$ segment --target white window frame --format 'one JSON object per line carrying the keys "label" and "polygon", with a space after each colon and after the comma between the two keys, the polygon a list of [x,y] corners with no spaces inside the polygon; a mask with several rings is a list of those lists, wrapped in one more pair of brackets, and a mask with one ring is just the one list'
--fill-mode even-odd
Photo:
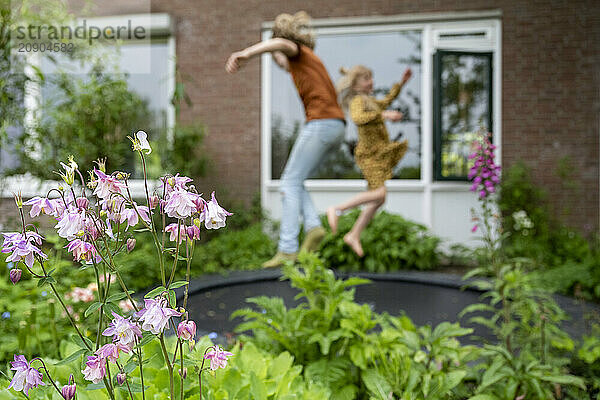
{"label": "white window frame", "polygon": [[[87,24],[97,26],[126,26],[129,20],[133,26],[143,26],[150,39],[157,36],[166,37],[168,57],[167,62],[170,73],[167,82],[167,90],[171,99],[175,89],[176,51],[176,39],[171,16],[166,13],[155,13],[151,14],[131,14],[89,18],[85,18]],[[56,181],[49,180],[45,181],[28,174],[16,176],[4,177],[0,185],[0,198],[10,198],[14,193],[21,192],[23,197],[30,197],[44,195],[52,188],[57,186]],[[25,110],[24,127],[26,135],[33,135],[37,134],[31,128],[36,118],[41,102],[41,89],[39,84],[29,81],[26,86],[24,98]],[[166,112],[167,124],[167,138],[171,141],[175,124],[175,108],[169,100]],[[145,197],[145,188],[143,179],[130,179],[129,184],[132,196],[138,198]],[[41,66],[41,59],[39,53],[31,53],[29,61],[32,65]],[[160,181],[149,182],[149,191],[160,186]],[[30,76],[34,75],[33,69],[29,66],[25,72]],[[78,18],[77,23],[82,22],[84,18]]]}
{"label": "white window frame", "polygon": [[[434,192],[469,192],[470,183],[465,182],[437,182],[433,180],[434,131],[433,126],[433,55],[437,49],[468,51],[488,51],[493,53],[493,94],[492,120],[494,140],[497,145],[496,155],[497,163],[501,164],[502,156],[501,123],[502,119],[501,98],[502,89],[501,74],[502,49],[501,45],[502,13],[500,9],[487,11],[409,14],[395,16],[315,19],[313,23],[317,37],[334,34],[395,32],[405,30],[420,30],[422,35],[421,64],[421,176],[419,180],[394,179],[386,182],[387,192],[422,192],[423,211],[419,222],[432,227],[434,213],[432,198]],[[261,201],[264,209],[271,209],[269,195],[275,191],[279,191],[279,180],[272,179],[271,170],[271,71],[274,65],[270,56],[262,55],[261,96]],[[304,181],[307,190],[314,193],[321,192],[356,192],[365,190],[367,186],[365,180],[347,179],[321,179]],[[472,33],[485,31],[484,38],[445,40],[439,40],[439,33]],[[269,38],[273,22],[263,23],[263,39]]]}

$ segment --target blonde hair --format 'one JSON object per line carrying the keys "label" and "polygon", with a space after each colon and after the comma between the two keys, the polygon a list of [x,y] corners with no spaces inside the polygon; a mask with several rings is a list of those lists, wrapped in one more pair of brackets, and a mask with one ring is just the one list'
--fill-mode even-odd
{"label": "blonde hair", "polygon": [[310,24],[310,17],[305,11],[300,11],[292,15],[284,13],[277,16],[272,29],[272,38],[282,38],[290,40],[298,44],[314,49],[315,43],[314,33],[311,29]]}
{"label": "blonde hair", "polygon": [[336,90],[338,94],[339,101],[343,108],[347,110],[351,99],[358,94],[354,89],[354,87],[358,77],[366,75],[372,75],[372,70],[362,65],[357,65],[348,69],[341,67],[339,71],[342,76],[338,81],[336,85]]}

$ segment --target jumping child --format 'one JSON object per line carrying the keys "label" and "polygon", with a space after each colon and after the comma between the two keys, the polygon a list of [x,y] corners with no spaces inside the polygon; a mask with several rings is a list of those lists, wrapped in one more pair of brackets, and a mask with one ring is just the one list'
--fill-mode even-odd
{"label": "jumping child", "polygon": [[303,216],[305,229],[307,233],[300,250],[315,251],[326,234],[315,207],[308,193],[304,187],[304,181],[321,162],[328,151],[342,140],[345,132],[344,114],[338,103],[335,88],[323,64],[313,51],[315,44],[313,34],[309,31],[309,16],[302,11],[294,15],[282,14],[276,17],[271,39],[253,45],[243,50],[231,54],[226,64],[226,70],[230,73],[236,72],[250,59],[264,53],[270,53],[277,64],[291,74],[305,109],[306,122],[292,149],[281,178],[280,190],[283,196],[281,228],[277,254],[270,260],[264,263],[263,267],[279,267],[287,260],[295,260],[298,250],[299,216]]}
{"label": "jumping child", "polygon": [[341,69],[342,77],[338,83],[337,89],[344,109],[349,110],[350,116],[358,128],[358,142],[354,154],[356,162],[368,183],[368,192],[361,193],[344,203],[327,209],[327,220],[334,234],[337,230],[338,218],[344,211],[364,204],[364,208],[350,231],[344,236],[343,241],[361,258],[364,254],[360,239],[360,234],[371,220],[376,212],[385,202],[386,194],[385,181],[392,178],[392,170],[404,155],[407,149],[407,141],[399,142],[391,142],[384,122],[386,119],[394,122],[402,120],[402,113],[387,109],[400,92],[405,83],[410,79],[412,72],[409,68],[405,71],[401,81],[395,84],[384,99],[378,100],[371,96],[373,89],[373,75],[371,70],[361,65],[352,67],[349,71]]}

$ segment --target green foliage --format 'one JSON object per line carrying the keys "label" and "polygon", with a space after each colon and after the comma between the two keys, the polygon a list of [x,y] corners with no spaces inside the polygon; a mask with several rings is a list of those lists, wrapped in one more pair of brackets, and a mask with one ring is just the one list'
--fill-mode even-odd
{"label": "green foliage", "polygon": [[376,215],[361,236],[361,241],[365,254],[361,259],[344,244],[343,237],[351,228],[359,214],[358,209],[339,218],[337,235],[330,235],[326,237],[321,246],[320,252],[325,264],[332,268],[347,271],[355,271],[360,270],[372,272],[386,272],[407,269],[413,269],[424,270],[436,268],[439,262],[439,255],[438,246],[441,240],[433,235],[429,234],[425,226],[409,221],[398,215],[381,212]]}
{"label": "green foliage", "polygon": [[252,342],[274,354],[284,351],[291,353],[298,364],[305,366],[304,377],[330,388],[333,399],[346,399],[363,398],[388,399],[390,394],[409,399],[452,399],[453,392],[467,374],[468,368],[466,362],[478,354],[474,348],[460,345],[456,338],[471,333],[470,329],[461,328],[458,324],[442,323],[433,330],[429,327],[416,328],[407,317],[393,317],[375,314],[368,305],[360,305],[354,302],[354,286],[368,283],[365,279],[351,278],[346,280],[336,279],[332,271],[323,267],[322,262],[313,254],[300,253],[300,267],[284,266],[284,278],[290,280],[292,286],[300,290],[298,298],[304,300],[298,307],[288,309],[280,298],[259,297],[247,299],[259,309],[248,308],[236,311],[232,316],[241,316],[246,320],[235,329],[239,332],[251,331],[254,337],[242,337],[245,342]]}
{"label": "green foliage", "polygon": [[35,176],[47,179],[56,179],[54,172],[57,168],[57,160],[66,160],[68,156],[76,154],[79,165],[90,167],[97,158],[110,157],[111,169],[131,170],[133,159],[131,152],[131,144],[126,137],[147,124],[149,117],[148,105],[139,96],[130,91],[125,80],[121,77],[105,73],[99,67],[89,75],[87,80],[74,80],[72,76],[65,74],[57,75],[55,92],[42,107],[42,117],[35,129],[37,133],[33,136],[23,135],[17,148],[17,153],[21,160],[21,166],[16,172],[20,173],[29,172]]}

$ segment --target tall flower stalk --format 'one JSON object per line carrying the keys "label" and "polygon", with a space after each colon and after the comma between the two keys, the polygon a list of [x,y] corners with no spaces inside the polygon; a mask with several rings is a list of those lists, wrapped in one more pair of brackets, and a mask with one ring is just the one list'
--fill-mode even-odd
{"label": "tall flower stalk", "polygon": [[[200,238],[202,222],[206,229],[217,229],[225,226],[227,216],[232,215],[219,205],[213,192],[210,201],[205,201],[191,184],[191,179],[178,174],[161,177],[162,193],[150,193],[147,180],[145,156],[152,151],[145,132],[139,130],[130,141],[142,160],[146,205],[137,204],[130,191],[127,173],[117,171],[107,174],[104,160],[99,160],[86,184],[73,157],[61,165],[63,169],[58,174],[67,186],[54,189],[44,197],[36,197],[24,203],[20,195],[14,196],[22,222],[22,232],[3,233],[2,250],[15,265],[8,275],[15,285],[21,278],[20,263],[42,285],[49,285],[78,335],[81,355],[85,358],[85,367],[82,371],[83,378],[95,384],[103,382],[110,398],[115,399],[115,385],[125,385],[130,397],[134,399],[130,383],[131,376],[123,367],[127,361],[135,361],[140,375],[142,398],[145,400],[142,345],[149,340],[158,338],[169,375],[170,399],[184,398],[183,382],[186,377],[184,341],[188,341],[191,352],[195,344],[196,324],[188,319],[187,304],[191,262],[195,241]],[[71,310],[67,307],[52,275],[45,265],[46,256],[41,248],[44,238],[25,224],[23,205],[31,207],[30,214],[32,218],[44,214],[55,218],[57,234],[68,241],[66,248],[76,262],[92,265],[96,281],[97,299],[85,312],[85,318],[98,313],[97,331],[89,334],[95,343],[77,327]],[[141,224],[150,232],[157,251],[162,284],[144,295],[143,307],[136,304],[121,275],[114,257],[119,253],[132,251],[136,242],[130,229]],[[13,366],[14,374],[9,387],[27,395],[30,389],[45,385],[42,374],[30,365],[35,359],[41,362],[49,379],[49,372],[41,359],[36,358],[29,362],[21,355],[15,355]],[[50,379],[51,384],[63,398],[75,398],[76,387],[72,379],[61,389]],[[112,319],[107,310],[119,310],[115,302],[127,298],[135,312],[130,316],[112,311]],[[177,340],[172,350],[168,349],[164,333],[176,327]],[[185,260],[186,280],[175,282],[174,278],[183,258]],[[218,352],[214,361],[224,368],[229,354],[217,348]],[[178,306],[174,289],[186,285],[183,303]],[[176,394],[174,388],[174,374],[179,360],[180,391]],[[159,238],[154,218],[158,213],[162,221],[162,239]],[[122,292],[110,295],[112,277],[116,279]],[[170,240],[176,243],[174,250],[165,248],[166,233],[170,233]],[[164,261],[173,256],[173,264],[167,277]],[[92,198],[87,198],[86,186],[93,190]],[[81,180],[81,195],[76,184],[77,175]],[[175,219],[175,223],[165,226],[166,218]],[[55,191],[59,196],[52,198],[48,195]]]}

